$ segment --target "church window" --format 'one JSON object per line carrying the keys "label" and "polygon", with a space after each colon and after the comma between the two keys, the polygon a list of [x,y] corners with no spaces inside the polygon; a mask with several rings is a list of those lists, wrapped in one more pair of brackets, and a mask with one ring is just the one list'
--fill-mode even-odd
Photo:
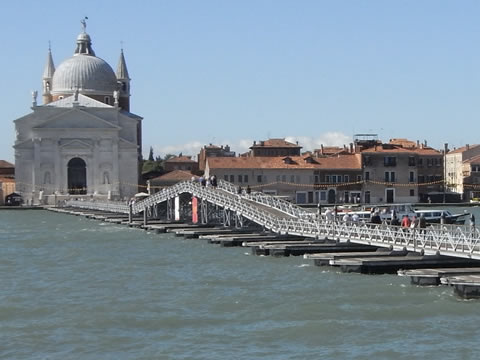
{"label": "church window", "polygon": [[109,96],[105,96],[104,100],[105,104],[109,105],[110,103],[110,97]]}

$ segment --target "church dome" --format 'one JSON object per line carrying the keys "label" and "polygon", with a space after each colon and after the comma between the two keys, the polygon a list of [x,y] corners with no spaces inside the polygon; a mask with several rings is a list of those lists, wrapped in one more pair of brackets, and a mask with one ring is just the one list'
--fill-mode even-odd
{"label": "church dome", "polygon": [[52,94],[70,94],[79,88],[79,92],[85,94],[111,95],[117,88],[117,79],[115,73],[108,63],[102,59],[92,55],[82,54],[77,54],[61,63],[55,71],[52,81]]}

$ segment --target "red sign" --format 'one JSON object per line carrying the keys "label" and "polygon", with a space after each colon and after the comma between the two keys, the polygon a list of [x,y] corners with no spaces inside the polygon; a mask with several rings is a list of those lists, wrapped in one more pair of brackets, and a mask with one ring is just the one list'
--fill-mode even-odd
{"label": "red sign", "polygon": [[196,197],[192,197],[192,221],[194,224],[198,223],[198,200]]}

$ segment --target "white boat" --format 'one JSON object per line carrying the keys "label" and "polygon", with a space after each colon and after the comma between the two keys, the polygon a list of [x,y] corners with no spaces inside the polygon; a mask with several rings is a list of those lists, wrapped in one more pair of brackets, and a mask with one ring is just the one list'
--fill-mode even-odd
{"label": "white boat", "polygon": [[419,218],[422,214],[428,223],[441,223],[442,216],[445,220],[445,224],[465,224],[465,217],[470,213],[452,214],[449,210],[435,209],[430,209],[428,210],[414,210]]}

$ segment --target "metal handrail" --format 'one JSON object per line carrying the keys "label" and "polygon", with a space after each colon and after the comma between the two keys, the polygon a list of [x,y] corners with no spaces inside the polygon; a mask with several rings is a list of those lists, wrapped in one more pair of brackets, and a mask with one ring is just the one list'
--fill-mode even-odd
{"label": "metal handrail", "polygon": [[[132,213],[137,214],[144,211],[150,207],[173,198],[183,193],[187,193],[234,212],[274,232],[284,234],[301,235],[309,237],[324,237],[337,240],[371,245],[382,247],[402,248],[411,251],[422,251],[426,254],[439,254],[480,259],[480,233],[478,229],[465,226],[449,226],[445,225],[431,226],[423,229],[415,228],[403,228],[386,224],[376,224],[334,221],[329,221],[321,217],[317,219],[275,215],[257,206],[247,197],[233,194],[222,189],[220,191],[211,187],[205,187],[193,182],[183,182],[162,190],[147,198],[132,205]],[[129,213],[129,206],[124,204],[110,202],[106,203],[97,201],[69,201],[67,205],[81,208],[124,213]]]}
{"label": "metal handrail", "polygon": [[[242,196],[249,200],[272,208],[294,217],[298,218],[311,219],[317,215],[313,213],[302,208],[297,205],[283,199],[278,198],[271,195],[255,191],[253,191],[249,194],[242,194]],[[233,194],[237,194],[239,188],[229,182],[222,180],[218,180],[218,188]]]}

